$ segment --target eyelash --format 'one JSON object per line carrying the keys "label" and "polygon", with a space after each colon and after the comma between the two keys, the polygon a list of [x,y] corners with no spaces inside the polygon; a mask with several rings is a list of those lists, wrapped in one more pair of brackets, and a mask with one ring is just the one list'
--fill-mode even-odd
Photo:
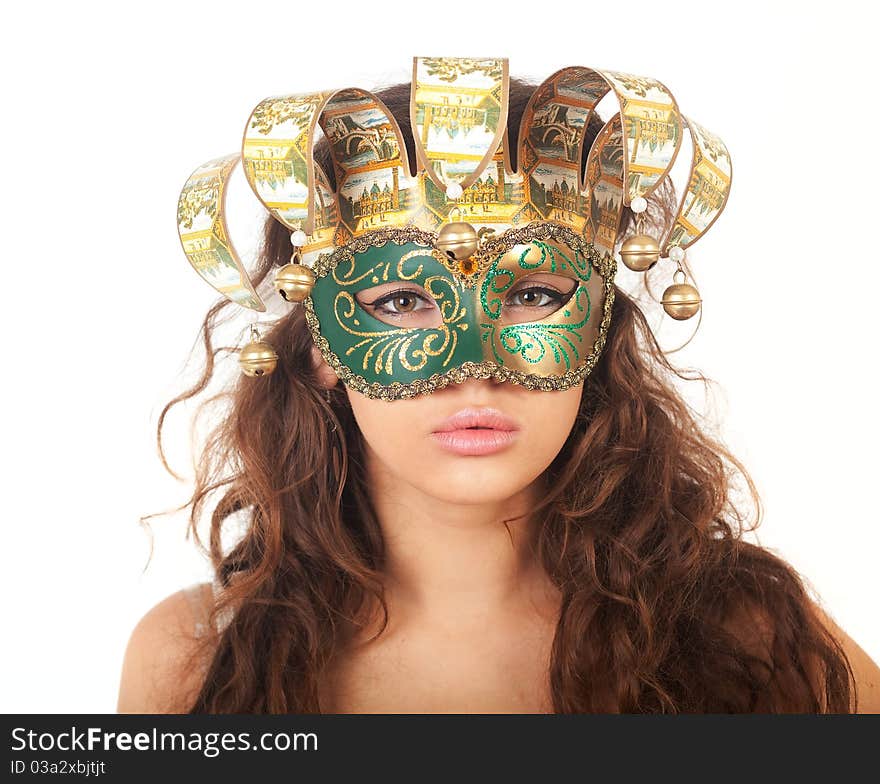
{"label": "eyelash", "polygon": [[[387,315],[400,317],[417,311],[410,311],[403,313],[394,311],[385,307],[385,304],[391,301],[402,294],[413,296],[424,302],[429,302],[426,298],[417,292],[411,289],[398,289],[382,296],[370,303],[365,303],[381,311]],[[541,305],[519,305],[519,307],[531,307],[536,308],[547,307],[552,304],[560,304],[566,296],[565,294],[556,290],[540,286],[532,286],[523,288],[513,292],[514,295],[529,291],[537,291],[548,295],[556,301],[553,303],[548,303]]]}

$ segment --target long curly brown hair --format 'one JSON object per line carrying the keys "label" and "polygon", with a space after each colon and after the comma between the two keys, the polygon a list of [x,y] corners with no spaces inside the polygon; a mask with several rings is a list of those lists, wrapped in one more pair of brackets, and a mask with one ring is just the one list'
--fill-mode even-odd
{"label": "long curly brown hair", "polygon": [[[611,326],[602,358],[585,382],[579,414],[564,447],[547,470],[551,492],[533,512],[540,521],[537,556],[563,597],[549,667],[554,710],[560,713],[855,712],[854,674],[842,648],[812,613],[804,579],[782,559],[742,537],[758,525],[762,512],[756,487],[741,463],[704,427],[677,390],[673,378],[708,381],[700,372],[685,374],[668,360],[637,303],[616,287]],[[320,713],[319,686],[329,662],[378,603],[388,620],[383,591],[383,537],[365,480],[364,443],[343,389],[335,388],[328,402],[311,361],[312,339],[301,307],[295,306],[264,335],[280,355],[277,370],[266,378],[240,380],[222,395],[229,408],[202,446],[191,499],[189,527],[209,555],[221,587],[211,614],[231,613],[231,621],[216,638],[207,637],[206,676],[189,712]],[[209,309],[200,331],[207,361],[198,382],[163,407],[157,433],[163,464],[162,429],[170,408],[205,392],[218,366],[214,332],[228,303],[225,299]],[[269,217],[253,281],[268,286],[272,269],[288,261],[288,231]],[[411,163],[416,164],[409,120],[409,83],[375,91],[401,125]],[[510,87],[509,123],[513,154],[520,118],[535,85],[513,77]],[[668,221],[675,198],[669,182],[651,200],[650,220]],[[321,138],[315,157],[334,181],[329,148]],[[209,545],[200,539],[196,523],[211,506]],[[595,114],[587,130],[586,151],[602,126]],[[620,236],[631,226],[632,213],[623,211]],[[744,487],[745,504],[734,502],[737,486]],[[237,535],[233,547],[222,546],[231,529]]]}

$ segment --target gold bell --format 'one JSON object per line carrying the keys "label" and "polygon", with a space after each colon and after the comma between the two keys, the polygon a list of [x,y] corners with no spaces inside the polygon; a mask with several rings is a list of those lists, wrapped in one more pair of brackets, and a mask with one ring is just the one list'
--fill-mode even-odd
{"label": "gold bell", "polygon": [[274,279],[276,290],[285,301],[292,302],[301,302],[310,295],[316,279],[312,268],[302,265],[298,252],[293,254],[291,262],[277,270]]}
{"label": "gold bell", "polygon": [[258,377],[271,374],[277,366],[278,355],[270,345],[261,339],[255,327],[251,325],[251,341],[243,347],[239,353],[239,364],[243,373],[249,377]]}
{"label": "gold bell", "polygon": [[[461,261],[469,258],[478,250],[480,239],[477,231],[470,223],[463,221],[453,221],[446,224],[440,229],[436,243],[437,248],[444,252],[450,260]],[[450,214],[454,211],[460,212],[459,208],[454,207]]]}
{"label": "gold bell", "polygon": [[701,300],[698,290],[693,286],[684,282],[686,276],[682,269],[677,269],[673,276],[674,283],[664,291],[661,302],[666,313],[676,320],[687,320],[697,313],[701,305]]}
{"label": "gold bell", "polygon": [[660,258],[660,249],[658,241],[649,235],[639,233],[630,237],[623,242],[620,251],[621,259],[628,268],[637,272],[643,272],[649,270]]}

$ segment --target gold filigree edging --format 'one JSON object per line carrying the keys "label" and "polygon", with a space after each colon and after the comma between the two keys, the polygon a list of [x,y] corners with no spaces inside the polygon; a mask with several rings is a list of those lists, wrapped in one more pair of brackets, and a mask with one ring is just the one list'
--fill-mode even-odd
{"label": "gold filigree edging", "polygon": [[[603,315],[592,351],[579,366],[561,375],[545,376],[527,373],[488,362],[467,362],[448,371],[408,383],[394,382],[388,385],[372,382],[348,368],[330,348],[329,343],[321,334],[319,322],[310,296],[303,300],[306,320],[314,341],[326,362],[347,386],[370,398],[390,401],[414,397],[463,381],[469,377],[510,381],[531,390],[560,391],[580,383],[595,367],[605,346],[614,302],[614,279],[617,268],[617,261],[610,255],[601,255],[595,247],[581,236],[562,224],[544,221],[533,221],[523,226],[509,229],[484,241],[479,253],[503,252],[516,245],[534,239],[559,239],[571,248],[584,254],[603,279]],[[390,241],[400,244],[411,242],[433,247],[438,235],[412,226],[380,229],[360,236],[331,252],[318,257],[312,267],[316,277],[323,277],[342,260],[371,246],[380,247]]]}

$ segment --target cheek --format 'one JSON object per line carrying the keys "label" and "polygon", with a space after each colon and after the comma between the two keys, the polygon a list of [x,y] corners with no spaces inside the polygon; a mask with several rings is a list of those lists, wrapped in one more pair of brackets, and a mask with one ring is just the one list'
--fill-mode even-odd
{"label": "cheek", "polygon": [[523,436],[517,446],[516,458],[520,463],[522,472],[534,478],[541,474],[556,458],[566,441],[574,425],[580,406],[583,383],[559,392],[539,391],[524,391],[528,402],[521,408],[520,419],[523,424]]}
{"label": "cheek", "polygon": [[393,474],[424,473],[422,462],[428,460],[425,456],[428,426],[434,415],[431,401],[424,397],[390,402],[369,398],[346,387],[354,417],[370,452]]}
{"label": "cheek", "polygon": [[574,424],[580,405],[583,387],[583,383],[560,392],[533,392],[529,393],[538,397],[534,409],[534,421],[538,426],[553,433],[555,439],[559,440],[561,433],[560,449]]}

